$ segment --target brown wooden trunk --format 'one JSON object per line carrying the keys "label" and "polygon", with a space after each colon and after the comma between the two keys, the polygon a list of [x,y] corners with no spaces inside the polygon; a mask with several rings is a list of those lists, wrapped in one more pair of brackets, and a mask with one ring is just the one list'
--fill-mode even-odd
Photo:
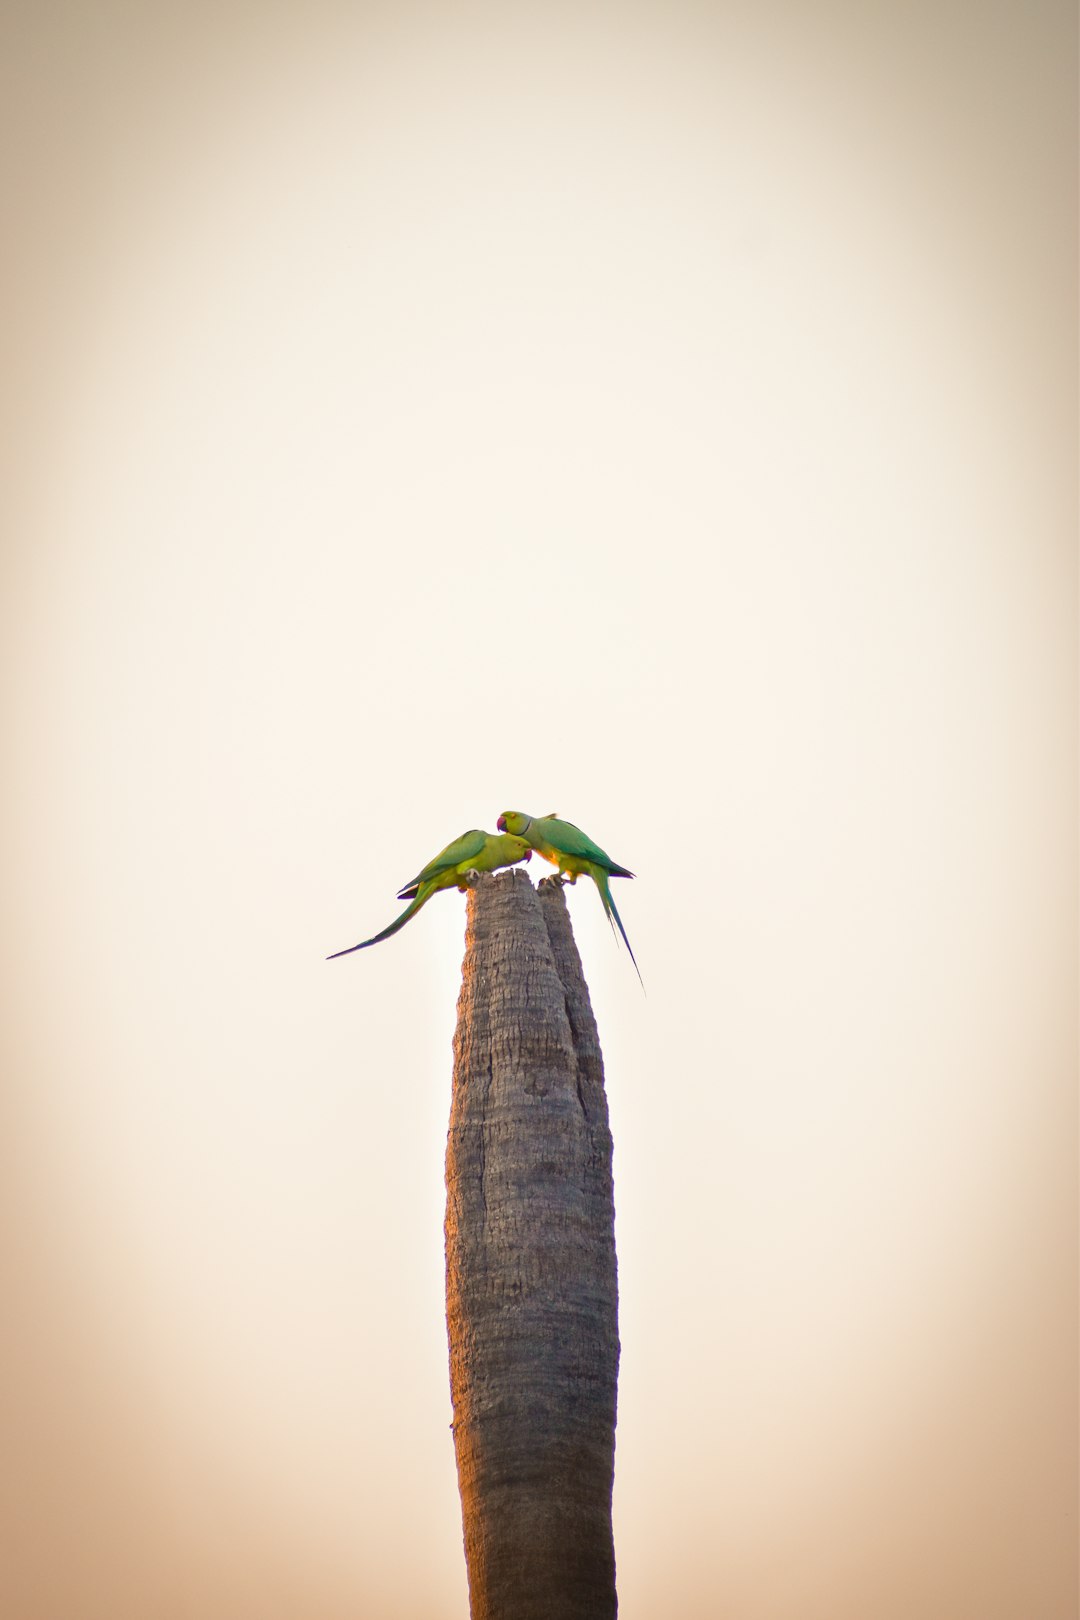
{"label": "brown wooden trunk", "polygon": [[610,1132],[599,1040],[561,886],[547,879],[536,890],[523,870],[483,876],[469,895],[465,961],[459,1002],[446,1174],[447,1313],[455,1440],[473,1620],[607,1620],[617,1612],[611,1514],[619,1343]]}

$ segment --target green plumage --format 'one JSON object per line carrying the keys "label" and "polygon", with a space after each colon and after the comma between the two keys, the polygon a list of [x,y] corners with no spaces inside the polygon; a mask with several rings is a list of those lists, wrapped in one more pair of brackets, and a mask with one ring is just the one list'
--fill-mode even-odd
{"label": "green plumage", "polygon": [[351,953],[387,939],[401,929],[432,895],[441,890],[455,887],[464,892],[470,885],[474,873],[493,870],[530,859],[531,847],[524,838],[513,834],[490,835],[479,829],[472,829],[453,841],[422,869],[415,879],[399,892],[398,897],[412,902],[396,920],[372,938],[330,955],[329,960]]}
{"label": "green plumage", "polygon": [[480,829],[471,829],[452,842],[422,869],[420,873],[398,892],[397,898],[406,899],[415,896],[420,885],[442,875],[462,862],[473,860],[483,852],[487,841],[502,842]]}
{"label": "green plumage", "polygon": [[523,837],[534,850],[557,867],[573,885],[580,874],[589,875],[596,885],[610,924],[618,929],[640,980],[641,976],[630,944],[610,891],[609,879],[613,877],[632,878],[634,874],[616,862],[578,827],[553,815],[533,819],[523,812],[507,811],[500,816],[497,823],[500,830]]}

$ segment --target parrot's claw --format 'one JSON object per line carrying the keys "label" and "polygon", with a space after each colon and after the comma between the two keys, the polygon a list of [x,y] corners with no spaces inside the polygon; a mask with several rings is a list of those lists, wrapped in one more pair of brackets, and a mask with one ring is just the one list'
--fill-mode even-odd
{"label": "parrot's claw", "polygon": [[479,880],[480,874],[478,870],[474,868],[468,870],[464,875],[466,884],[471,888],[475,886]]}

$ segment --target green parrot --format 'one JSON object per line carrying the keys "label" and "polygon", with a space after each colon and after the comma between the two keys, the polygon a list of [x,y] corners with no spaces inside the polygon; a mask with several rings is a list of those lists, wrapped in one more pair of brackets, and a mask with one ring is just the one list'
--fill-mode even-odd
{"label": "green parrot", "polygon": [[553,814],[536,819],[520,812],[506,811],[498,819],[497,825],[501,832],[523,837],[535,851],[553,864],[574,884],[579,875],[585,874],[594,879],[610,924],[618,928],[642,985],[641,974],[609,888],[609,878],[614,877],[632,878],[634,874],[614,861],[579,828]]}
{"label": "green parrot", "polygon": [[410,899],[412,903],[393,923],[372,938],[329,956],[328,960],[362,949],[386,939],[395,933],[438,891],[456,887],[463,893],[482,871],[489,871],[531,859],[531,847],[525,838],[503,832],[501,836],[491,835],[480,829],[472,829],[451,843],[423,868],[419,874],[398,893],[398,899]]}

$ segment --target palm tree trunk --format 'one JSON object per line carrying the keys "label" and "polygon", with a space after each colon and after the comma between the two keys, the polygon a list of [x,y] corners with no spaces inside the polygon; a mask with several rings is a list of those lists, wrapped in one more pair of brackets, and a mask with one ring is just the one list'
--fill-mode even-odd
{"label": "palm tree trunk", "polygon": [[617,1609],[611,1516],[618,1357],[616,1269],[610,1135],[599,1040],[560,884],[548,878],[535,890],[524,871],[485,875],[469,894],[465,960],[459,1004],[446,1173],[447,1312],[454,1432],[473,1620],[609,1620]]}

